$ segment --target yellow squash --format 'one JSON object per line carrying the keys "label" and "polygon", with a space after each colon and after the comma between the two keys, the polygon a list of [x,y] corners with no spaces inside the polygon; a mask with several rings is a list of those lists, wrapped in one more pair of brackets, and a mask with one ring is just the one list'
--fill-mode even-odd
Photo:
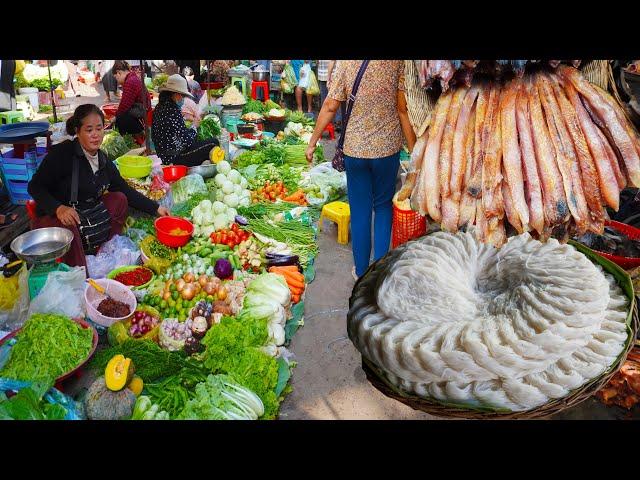
{"label": "yellow squash", "polygon": [[130,382],[134,374],[134,366],[130,358],[125,358],[121,353],[113,357],[108,363],[105,370],[105,380],[107,388],[113,391],[120,391]]}

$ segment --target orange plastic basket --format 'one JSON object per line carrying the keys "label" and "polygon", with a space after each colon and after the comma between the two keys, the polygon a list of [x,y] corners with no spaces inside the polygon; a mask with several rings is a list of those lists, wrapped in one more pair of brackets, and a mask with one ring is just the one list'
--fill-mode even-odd
{"label": "orange plastic basket", "polygon": [[392,249],[408,241],[421,236],[425,234],[427,230],[426,218],[413,210],[402,210],[393,204],[392,239]]}

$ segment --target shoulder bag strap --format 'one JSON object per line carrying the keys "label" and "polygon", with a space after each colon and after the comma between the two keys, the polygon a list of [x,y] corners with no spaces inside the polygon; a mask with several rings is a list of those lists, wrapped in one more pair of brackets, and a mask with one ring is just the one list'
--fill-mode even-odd
{"label": "shoulder bag strap", "polygon": [[348,98],[347,103],[345,115],[343,119],[343,126],[342,133],[339,140],[338,144],[338,148],[342,150],[344,144],[344,140],[347,126],[351,113],[358,89],[366,69],[369,63],[369,60],[363,60],[353,85],[352,91]]}
{"label": "shoulder bag strap", "polygon": [[77,155],[74,155],[73,161],[72,172],[71,189],[70,204],[74,209],[78,203],[78,199],[79,165],[79,160]]}

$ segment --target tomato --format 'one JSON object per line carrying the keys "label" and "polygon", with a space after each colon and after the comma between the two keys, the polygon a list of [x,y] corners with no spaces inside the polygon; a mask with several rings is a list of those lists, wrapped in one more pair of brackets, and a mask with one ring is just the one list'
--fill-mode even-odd
{"label": "tomato", "polygon": [[231,240],[230,240],[226,243],[229,248],[233,249],[235,247],[235,243]]}
{"label": "tomato", "polygon": [[226,244],[227,242],[227,236],[226,232],[223,231],[221,234],[220,240],[219,244],[220,243]]}
{"label": "tomato", "polygon": [[235,223],[233,223],[231,228],[233,232],[237,232],[238,230],[239,229],[237,224]]}

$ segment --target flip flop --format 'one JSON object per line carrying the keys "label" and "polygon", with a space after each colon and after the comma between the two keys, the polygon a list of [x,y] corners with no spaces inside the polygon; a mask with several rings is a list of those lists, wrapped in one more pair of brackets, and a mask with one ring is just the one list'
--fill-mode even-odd
{"label": "flip flop", "polygon": [[18,215],[16,214],[10,214],[4,215],[0,214],[0,229],[7,227],[12,224],[16,219],[17,221]]}

